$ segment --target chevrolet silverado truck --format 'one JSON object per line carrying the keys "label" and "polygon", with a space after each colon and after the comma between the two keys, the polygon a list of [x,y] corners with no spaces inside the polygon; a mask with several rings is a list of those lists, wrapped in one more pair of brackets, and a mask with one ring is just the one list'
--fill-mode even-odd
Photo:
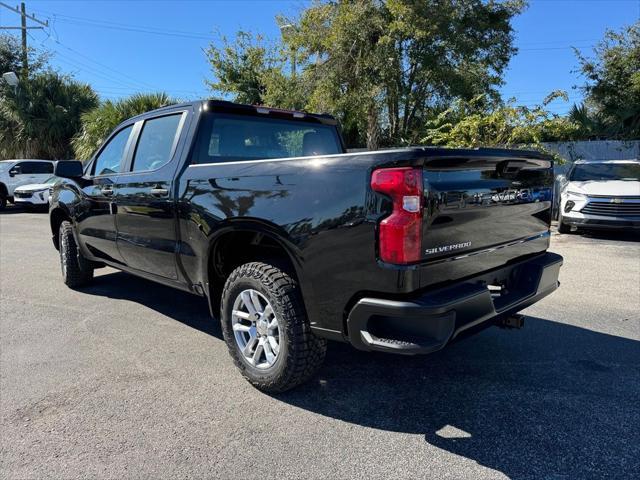
{"label": "chevrolet silverado truck", "polygon": [[53,188],[49,220],[55,247],[59,250],[63,280],[72,289],[89,284],[95,269],[105,265],[207,298],[212,316],[219,319],[229,352],[240,371],[254,386],[268,392],[283,392],[311,378],[324,359],[327,339],[347,342],[361,350],[413,354],[433,353],[452,341],[490,325],[521,327],[519,311],[556,290],[562,257],[549,252],[553,176],[552,159],[537,152],[497,149],[406,148],[371,152],[346,153],[336,120],[330,116],[213,101],[199,101],[159,109],[126,121],[117,127],[86,165],[76,161],[57,162],[55,174],[63,179]]}

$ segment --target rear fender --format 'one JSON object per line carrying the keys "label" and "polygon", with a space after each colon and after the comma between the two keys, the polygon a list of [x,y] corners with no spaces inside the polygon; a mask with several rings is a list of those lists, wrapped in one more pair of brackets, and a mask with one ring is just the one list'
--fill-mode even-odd
{"label": "rear fender", "polygon": [[212,260],[218,246],[225,236],[231,233],[254,233],[268,238],[274,242],[285,252],[297,278],[305,298],[308,290],[303,273],[303,257],[298,247],[289,240],[287,232],[279,226],[262,220],[241,218],[243,219],[230,219],[217,226],[214,233],[209,237],[208,250],[202,257],[201,269],[204,288],[212,314],[215,314],[214,300],[219,292],[213,292],[209,280],[213,271],[213,264]]}

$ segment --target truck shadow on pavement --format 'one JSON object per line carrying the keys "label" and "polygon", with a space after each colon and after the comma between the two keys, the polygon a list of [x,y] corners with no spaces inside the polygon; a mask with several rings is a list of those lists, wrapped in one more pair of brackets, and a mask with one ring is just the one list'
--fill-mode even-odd
{"label": "truck shadow on pavement", "polygon": [[[301,388],[278,396],[283,401],[319,414],[366,427],[404,433],[423,435],[428,444],[464,457],[516,479],[535,478],[637,478],[640,464],[640,342],[538,318],[527,317],[527,326],[521,331],[509,332],[494,328],[450,346],[441,352],[430,356],[411,358],[358,352],[345,345],[331,345],[325,365],[314,380]],[[417,449],[413,454],[416,462],[425,465],[424,474],[428,477],[431,458]]]}
{"label": "truck shadow on pavement", "polygon": [[223,340],[221,329],[218,321],[213,320],[209,314],[209,308],[206,299],[182,291],[133,276],[123,272],[115,272],[110,274],[96,276],[93,282],[88,286],[82,289],[83,293],[118,299],[124,299],[142,304],[164,315],[202,332]]}
{"label": "truck shadow on pavement", "polygon": [[[408,357],[360,352],[345,344],[330,343],[325,364],[310,382],[296,389],[274,397],[295,407],[352,424],[381,430],[422,435],[429,445],[467,458],[515,479],[637,478],[640,460],[640,342],[534,317],[527,317],[524,330],[508,331],[492,328],[429,356]],[[206,334],[223,339],[218,322],[211,319],[204,299],[120,273],[99,276],[84,293],[135,301]],[[424,465],[424,475],[429,477],[429,463],[434,460],[424,451],[418,449],[410,454],[415,462]],[[637,325],[640,318],[627,319]]]}

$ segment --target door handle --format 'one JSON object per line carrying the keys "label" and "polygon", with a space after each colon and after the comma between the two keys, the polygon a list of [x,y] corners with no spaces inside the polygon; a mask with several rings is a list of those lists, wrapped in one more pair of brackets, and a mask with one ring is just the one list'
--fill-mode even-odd
{"label": "door handle", "polygon": [[150,189],[150,193],[151,195],[159,197],[167,196],[169,192],[168,193],[168,189],[160,188],[156,188],[158,187]]}
{"label": "door handle", "polygon": [[101,193],[106,196],[110,196],[114,194],[114,191],[112,187],[106,187],[101,189]]}

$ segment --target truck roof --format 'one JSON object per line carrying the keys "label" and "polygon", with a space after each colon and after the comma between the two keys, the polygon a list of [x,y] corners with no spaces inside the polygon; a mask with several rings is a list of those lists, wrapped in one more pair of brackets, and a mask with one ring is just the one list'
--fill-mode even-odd
{"label": "truck roof", "polygon": [[260,114],[278,118],[317,122],[329,125],[337,125],[337,120],[332,116],[328,114],[315,114],[299,110],[289,110],[266,106],[235,103],[229,101],[204,99],[195,101],[169,105],[135,116],[128,120],[141,118],[164,111],[178,109],[182,107],[189,106],[207,111],[216,111],[224,113],[249,114],[251,115]]}

